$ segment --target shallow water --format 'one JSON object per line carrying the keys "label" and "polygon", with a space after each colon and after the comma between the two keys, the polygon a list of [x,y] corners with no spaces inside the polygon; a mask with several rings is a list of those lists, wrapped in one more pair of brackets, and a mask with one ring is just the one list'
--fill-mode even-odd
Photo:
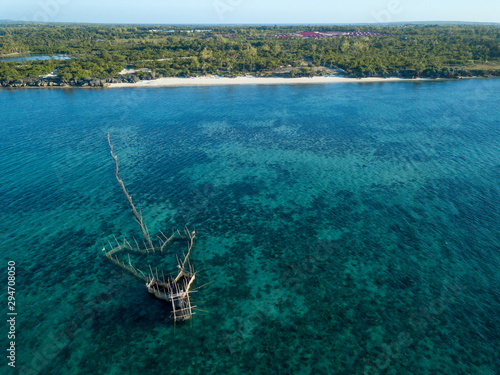
{"label": "shallow water", "polygon": [[33,55],[29,56],[15,57],[10,57],[0,58],[0,61],[9,61],[20,62],[25,61],[44,60],[48,60],[52,59],[59,60],[64,60],[69,59],[72,57],[65,55]]}
{"label": "shallow water", "polygon": [[[3,198],[0,259],[16,261],[17,369],[23,374],[216,374],[495,374],[498,369],[499,320],[500,174],[500,79],[441,82],[163,88],[96,90],[0,90],[0,194]],[[199,271],[196,285],[208,284],[193,296],[201,310],[189,324],[172,324],[168,305],[149,296],[142,282],[110,263],[100,251],[107,241],[141,235],[117,183],[106,139],[109,131],[120,163],[121,174],[136,205],[140,206],[152,234],[188,225],[196,228],[199,238],[191,260]],[[172,246],[168,253],[135,259],[141,267],[159,266],[165,273],[175,271],[175,254],[183,250]]]}

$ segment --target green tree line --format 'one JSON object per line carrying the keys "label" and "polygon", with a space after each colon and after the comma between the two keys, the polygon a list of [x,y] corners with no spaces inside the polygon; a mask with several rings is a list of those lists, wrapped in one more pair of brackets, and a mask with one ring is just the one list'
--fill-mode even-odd
{"label": "green tree line", "polygon": [[[20,62],[6,61],[0,62],[0,81],[36,77],[56,70],[60,80],[103,78],[114,77],[124,68],[147,69],[138,76],[187,76],[209,74],[232,76],[245,74],[270,75],[284,73],[293,76],[319,74],[326,74],[324,69],[336,69],[350,76],[385,76],[410,71],[417,76],[453,69],[483,69],[487,67],[494,71],[500,69],[500,27],[480,25],[419,25],[335,27],[331,26],[269,26],[237,27],[209,26],[205,27],[167,26],[94,25],[7,23],[0,26],[0,55],[20,56],[31,54],[49,55],[64,54],[72,57],[66,60],[24,61]],[[295,33],[301,31],[363,31],[387,34],[382,36],[345,37],[316,39],[289,38],[278,38],[273,35]]]}

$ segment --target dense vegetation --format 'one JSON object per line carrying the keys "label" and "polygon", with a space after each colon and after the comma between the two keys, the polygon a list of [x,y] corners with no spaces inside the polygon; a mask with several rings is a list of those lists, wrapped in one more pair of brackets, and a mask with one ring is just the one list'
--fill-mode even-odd
{"label": "dense vegetation", "polygon": [[[426,25],[314,27],[301,26],[291,27],[266,26],[233,28],[227,27],[203,27],[211,30],[195,30],[191,27],[166,26],[93,25],[6,23],[0,26],[0,55],[21,56],[31,54],[51,55],[63,53],[72,57],[67,60],[26,61],[21,62],[9,61],[0,62],[0,81],[4,82],[38,76],[55,71],[60,81],[64,82],[115,77],[125,67],[144,70],[135,73],[135,77],[184,76],[211,74],[232,76],[245,74],[299,76],[330,74],[332,69],[350,76],[417,76],[500,75],[500,26],[438,26]],[[278,38],[273,35],[305,31],[369,31],[389,34],[385,36],[347,37],[318,39]]]}

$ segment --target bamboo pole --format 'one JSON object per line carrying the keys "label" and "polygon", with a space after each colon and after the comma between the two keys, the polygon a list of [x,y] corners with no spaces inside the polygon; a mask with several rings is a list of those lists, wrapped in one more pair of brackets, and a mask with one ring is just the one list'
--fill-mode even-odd
{"label": "bamboo pole", "polygon": [[131,207],[133,213],[137,221],[141,228],[145,240],[149,243],[152,248],[154,247],[150,238],[147,228],[143,222],[142,216],[136,209],[132,201],[132,197],[128,193],[125,187],[124,183],[121,179],[119,173],[119,167],[118,163],[117,156],[114,155],[113,151],[113,147],[110,140],[110,135],[108,132],[108,142],[110,149],[110,154],[115,163],[116,168],[115,173],[116,178],[118,182],[121,187],[124,194]]}
{"label": "bamboo pole", "polygon": [[160,247],[160,251],[163,252],[164,247],[174,238],[175,234],[175,232],[168,238],[160,231],[166,239],[161,245]]}
{"label": "bamboo pole", "polygon": [[190,233],[188,229],[186,228],[185,228],[185,232],[189,238],[188,252],[186,256],[185,256],[181,266],[180,265],[180,269],[179,273],[173,282],[177,282],[182,276],[186,276],[187,275],[185,271],[186,263],[188,262],[191,252],[192,249],[194,245],[194,239],[197,233],[193,230],[194,231]]}

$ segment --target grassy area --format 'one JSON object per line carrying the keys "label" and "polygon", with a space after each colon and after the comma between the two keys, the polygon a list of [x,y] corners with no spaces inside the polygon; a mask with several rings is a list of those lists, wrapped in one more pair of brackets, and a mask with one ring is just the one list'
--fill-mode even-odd
{"label": "grassy area", "polygon": [[466,70],[499,70],[500,68],[500,62],[494,62],[488,63],[490,62],[486,63],[481,63],[473,64],[462,66],[457,66],[454,68],[458,68]]}

